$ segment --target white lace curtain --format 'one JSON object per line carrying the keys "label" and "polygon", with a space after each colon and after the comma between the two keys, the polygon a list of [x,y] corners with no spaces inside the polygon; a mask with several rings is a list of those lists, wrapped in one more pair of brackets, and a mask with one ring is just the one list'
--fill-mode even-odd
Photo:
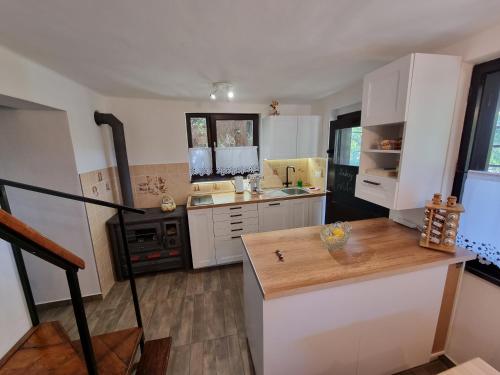
{"label": "white lace curtain", "polygon": [[480,262],[488,264],[493,263],[500,268],[500,236],[498,231],[500,220],[500,174],[474,171],[468,171],[462,201],[465,211],[461,216],[460,225],[458,232],[457,242],[460,246],[465,247],[477,253]]}
{"label": "white lace curtain", "polygon": [[241,147],[219,147],[215,148],[216,160],[216,172],[221,175],[231,174],[232,175],[257,172],[259,171],[259,166],[257,150],[257,146],[243,146]]}
{"label": "white lace curtain", "polygon": [[189,149],[189,170],[191,176],[196,175],[202,176],[207,175],[211,175],[213,170],[212,167],[212,152],[210,147],[196,147]]}

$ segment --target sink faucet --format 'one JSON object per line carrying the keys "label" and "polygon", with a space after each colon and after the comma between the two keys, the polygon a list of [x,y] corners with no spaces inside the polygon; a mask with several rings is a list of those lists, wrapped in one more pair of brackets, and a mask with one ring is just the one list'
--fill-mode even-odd
{"label": "sink faucet", "polygon": [[295,167],[291,166],[287,166],[286,169],[286,180],[284,184],[282,184],[286,187],[288,187],[292,184],[291,183],[289,180],[289,169],[292,169],[295,174]]}

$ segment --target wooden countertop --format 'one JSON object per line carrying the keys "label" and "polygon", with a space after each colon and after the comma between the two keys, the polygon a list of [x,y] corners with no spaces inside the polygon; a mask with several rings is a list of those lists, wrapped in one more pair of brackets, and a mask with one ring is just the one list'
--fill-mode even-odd
{"label": "wooden countertop", "polygon": [[285,200],[316,197],[321,196],[325,196],[327,192],[324,190],[310,191],[309,194],[297,195],[283,195],[280,191],[280,189],[269,189],[260,194],[252,194],[247,191],[241,194],[237,194],[233,192],[229,193],[221,193],[205,194],[207,195],[211,195],[213,200],[213,204],[194,206],[191,203],[192,194],[188,197],[187,206],[186,204],[187,210],[191,210],[226,206],[248,204],[266,202],[270,201]]}
{"label": "wooden countertop", "polygon": [[[320,226],[251,234],[246,234],[242,236],[246,251],[261,288],[264,299],[268,299],[339,285],[412,271],[428,267],[464,262],[475,258],[475,254],[468,250],[460,248],[453,254],[423,248],[418,245],[418,232],[385,218],[351,221],[352,227],[351,237],[345,247],[333,256],[325,248],[319,236]],[[281,250],[284,256],[284,262],[279,262],[275,250]]]}

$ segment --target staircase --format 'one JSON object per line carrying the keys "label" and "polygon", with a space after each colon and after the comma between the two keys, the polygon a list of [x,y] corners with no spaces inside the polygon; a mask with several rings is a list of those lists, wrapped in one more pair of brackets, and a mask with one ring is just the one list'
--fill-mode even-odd
{"label": "staircase", "polygon": [[[27,283],[27,277],[21,255],[21,249],[65,270],[67,278],[80,339],[72,342],[67,333],[58,321],[39,323],[29,285],[23,284],[25,294],[33,326],[11,349],[0,361],[0,375],[13,374],[108,374],[113,375],[130,374],[135,370],[137,375],[164,375],[167,369],[171,345],[170,337],[145,342],[139,303],[130,261],[128,258],[130,282],[138,326],[122,330],[95,336],[90,336],[77,275],[78,270],[86,268],[84,261],[70,251],[62,247],[11,215],[3,184],[51,195],[116,208],[118,212],[123,236],[125,237],[125,227],[123,219],[123,210],[143,213],[143,211],[111,203],[4,180],[0,180],[0,206],[6,210],[0,209],[0,238],[11,243],[21,280]],[[138,348],[141,348],[140,360],[137,364]],[[124,250],[129,259],[128,249]]]}

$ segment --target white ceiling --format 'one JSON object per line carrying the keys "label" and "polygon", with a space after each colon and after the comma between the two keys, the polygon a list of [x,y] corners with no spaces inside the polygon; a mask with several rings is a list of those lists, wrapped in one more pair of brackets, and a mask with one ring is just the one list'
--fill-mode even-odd
{"label": "white ceiling", "polygon": [[148,97],[207,98],[212,81],[232,81],[236,88],[236,100],[261,101],[277,98],[285,102],[302,102],[320,98],[343,88],[361,78],[363,74],[411,51],[429,51],[436,47],[448,44],[493,25],[500,20],[500,0],[208,0],[0,0],[0,43],[73,79],[106,95]]}

